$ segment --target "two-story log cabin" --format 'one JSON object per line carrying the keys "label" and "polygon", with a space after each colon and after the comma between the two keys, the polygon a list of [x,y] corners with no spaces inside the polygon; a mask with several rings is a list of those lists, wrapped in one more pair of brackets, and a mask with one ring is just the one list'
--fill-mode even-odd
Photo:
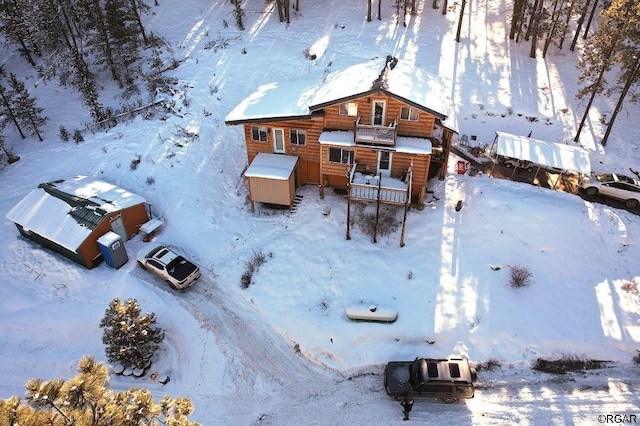
{"label": "two-story log cabin", "polygon": [[404,204],[410,178],[413,201],[423,204],[428,179],[437,175],[444,178],[452,135],[456,132],[452,119],[447,113],[446,96],[436,78],[393,57],[379,58],[328,74],[322,82],[292,81],[262,85],[228,114],[225,120],[226,125],[243,125],[249,168],[244,172],[248,180],[251,201],[291,205],[298,185],[319,184],[321,198],[326,187],[351,188],[352,198],[377,199],[379,186],[382,190],[381,202]]}

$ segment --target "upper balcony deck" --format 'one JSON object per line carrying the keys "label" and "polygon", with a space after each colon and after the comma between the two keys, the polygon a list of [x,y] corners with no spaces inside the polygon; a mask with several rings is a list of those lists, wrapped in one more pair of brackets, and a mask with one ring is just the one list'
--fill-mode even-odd
{"label": "upper balcony deck", "polygon": [[388,146],[395,146],[397,137],[397,123],[395,120],[387,126],[381,125],[366,125],[360,123],[360,117],[358,117],[354,126],[354,142],[358,143],[379,145]]}

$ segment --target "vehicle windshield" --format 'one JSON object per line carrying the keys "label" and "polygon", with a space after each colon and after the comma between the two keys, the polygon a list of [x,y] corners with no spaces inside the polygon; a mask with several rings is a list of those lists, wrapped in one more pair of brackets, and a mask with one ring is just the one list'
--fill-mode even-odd
{"label": "vehicle windshield", "polygon": [[[144,256],[147,258],[151,258],[155,256],[158,252],[165,249],[165,247],[163,246],[160,246],[156,247],[146,254],[148,255]],[[163,256],[161,255],[162,256],[157,256],[159,257]]]}
{"label": "vehicle windshield", "polygon": [[615,181],[616,179],[614,175],[609,173],[604,173],[606,174],[599,174],[594,177],[600,182],[608,182]]}
{"label": "vehicle windshield", "polygon": [[628,176],[622,175],[617,175],[619,181],[624,182],[635,185],[638,185],[638,181]]}
{"label": "vehicle windshield", "polygon": [[424,384],[422,370],[422,365],[424,362],[424,360],[416,360],[412,362],[409,368],[410,375],[409,379],[409,383],[414,390],[418,389]]}

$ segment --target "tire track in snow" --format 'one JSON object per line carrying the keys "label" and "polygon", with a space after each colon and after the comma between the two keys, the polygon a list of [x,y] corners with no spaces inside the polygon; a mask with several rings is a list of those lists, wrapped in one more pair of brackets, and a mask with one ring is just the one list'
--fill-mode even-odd
{"label": "tire track in snow", "polygon": [[[314,364],[305,358],[290,344],[263,320],[255,309],[249,305],[241,303],[214,283],[198,284],[177,301],[199,321],[203,328],[213,333],[220,348],[226,359],[224,382],[226,392],[234,394],[244,400],[262,400],[266,395],[289,394],[293,397],[300,397],[301,393],[321,392],[331,388],[340,377],[337,373],[325,367]],[[304,389],[299,388],[299,383],[305,383]],[[215,294],[210,288],[215,288]]]}

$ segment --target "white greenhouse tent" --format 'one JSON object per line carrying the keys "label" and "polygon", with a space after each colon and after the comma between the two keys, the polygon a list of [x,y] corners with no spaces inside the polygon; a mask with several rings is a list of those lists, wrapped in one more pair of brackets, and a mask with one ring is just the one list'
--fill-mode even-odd
{"label": "white greenhouse tent", "polygon": [[552,143],[539,140],[528,137],[501,132],[496,132],[496,137],[491,149],[492,156],[499,156],[517,159],[536,164],[539,172],[540,167],[555,169],[564,172],[576,172],[582,174],[590,174],[591,170],[589,152],[581,148],[564,144]]}

